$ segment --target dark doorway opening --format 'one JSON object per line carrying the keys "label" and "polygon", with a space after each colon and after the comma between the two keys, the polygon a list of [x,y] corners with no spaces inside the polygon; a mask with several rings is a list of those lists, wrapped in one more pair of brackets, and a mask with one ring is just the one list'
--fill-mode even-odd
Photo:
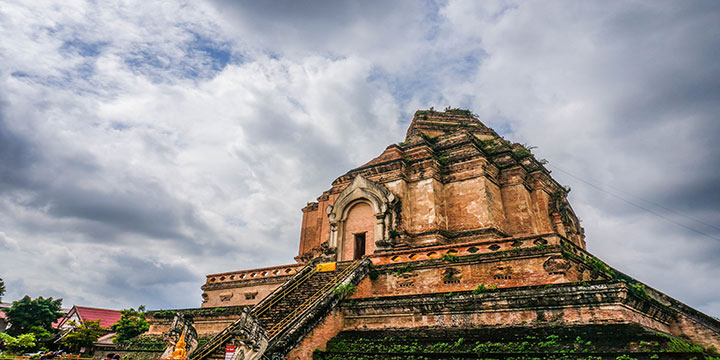
{"label": "dark doorway opening", "polygon": [[365,255],[366,233],[361,233],[359,234],[354,234],[355,243],[354,252],[354,260],[360,259],[361,257]]}

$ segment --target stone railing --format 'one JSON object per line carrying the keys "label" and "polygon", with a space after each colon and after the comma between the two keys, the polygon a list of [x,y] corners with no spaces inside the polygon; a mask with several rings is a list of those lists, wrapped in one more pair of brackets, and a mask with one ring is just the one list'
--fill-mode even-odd
{"label": "stone railing", "polygon": [[462,256],[489,253],[495,253],[512,250],[517,250],[525,248],[532,248],[540,246],[551,246],[560,245],[562,238],[554,233],[519,237],[514,237],[490,240],[484,240],[472,242],[434,246],[382,253],[373,254],[368,256],[374,265],[381,265],[441,258],[446,255],[449,256]]}
{"label": "stone railing", "polygon": [[299,264],[292,264],[290,265],[285,265],[254,269],[230,272],[211,274],[206,276],[206,284],[213,284],[227,282],[242,281],[256,279],[277,277],[294,275],[305,265]]}

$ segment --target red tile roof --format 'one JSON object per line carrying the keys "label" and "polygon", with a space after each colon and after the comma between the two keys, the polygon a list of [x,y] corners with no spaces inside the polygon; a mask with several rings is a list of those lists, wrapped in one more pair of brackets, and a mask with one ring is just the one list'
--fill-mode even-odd
{"label": "red tile roof", "polygon": [[121,311],[115,310],[104,309],[76,306],[80,317],[83,321],[93,321],[100,320],[100,326],[107,328],[116,323],[120,320],[121,316]]}
{"label": "red tile roof", "polygon": [[59,325],[62,325],[76,310],[81,321],[95,321],[100,320],[100,326],[106,328],[110,328],[110,326],[118,322],[121,317],[121,311],[115,310],[95,308],[90,307],[74,306],[68,313],[66,317],[59,321]]}

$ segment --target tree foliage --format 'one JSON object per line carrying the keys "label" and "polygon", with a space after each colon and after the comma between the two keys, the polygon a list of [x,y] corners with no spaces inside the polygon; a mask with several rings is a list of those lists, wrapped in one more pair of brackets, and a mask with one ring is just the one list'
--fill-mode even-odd
{"label": "tree foliage", "polygon": [[5,333],[0,333],[0,342],[2,343],[2,347],[9,352],[15,354],[21,354],[25,352],[29,351],[33,349],[37,346],[36,342],[35,335],[31,333],[24,334],[14,337]]}
{"label": "tree foliage", "polygon": [[112,325],[111,329],[117,333],[116,337],[114,339],[115,343],[123,342],[135,337],[145,332],[149,329],[149,324],[145,318],[145,307],[141,305],[136,311],[134,308],[126,309],[121,311],[122,317],[117,323]]}
{"label": "tree foliage", "polygon": [[52,323],[64,315],[61,311],[62,299],[54,299],[51,297],[47,298],[39,297],[33,300],[28,296],[25,297],[18,301],[14,301],[12,305],[6,312],[8,320],[12,325],[8,330],[9,334],[15,336],[29,332],[38,333],[40,332],[47,333],[53,332]]}
{"label": "tree foliage", "polygon": [[5,294],[6,290],[4,282],[2,278],[0,278],[0,298]]}
{"label": "tree foliage", "polygon": [[99,337],[105,334],[108,331],[99,325],[99,320],[95,321],[87,321],[83,322],[78,326],[75,324],[70,324],[75,328],[62,338],[61,342],[70,349],[76,351],[83,347],[89,348],[92,347]]}

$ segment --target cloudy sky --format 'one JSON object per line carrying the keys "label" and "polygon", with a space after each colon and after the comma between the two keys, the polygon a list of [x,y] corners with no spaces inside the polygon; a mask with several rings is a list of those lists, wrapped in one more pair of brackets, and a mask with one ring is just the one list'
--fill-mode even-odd
{"label": "cloudy sky", "polygon": [[117,308],[146,304],[151,309],[199,307],[204,274],[289,263],[297,251],[302,207],[326,189],[335,177],[379,154],[386,145],[400,141],[415,109],[452,106],[470,109],[509,140],[536,146],[536,156],[547,159],[556,179],[572,188],[570,199],[586,230],[589,250],[617,268],[709,314],[720,317],[720,121],[720,5],[714,1],[521,2],[431,1],[298,2],[294,1],[15,1],[0,0],[0,274],[8,289],[3,301],[16,300],[25,295],[62,297],[67,308],[73,304]]}

